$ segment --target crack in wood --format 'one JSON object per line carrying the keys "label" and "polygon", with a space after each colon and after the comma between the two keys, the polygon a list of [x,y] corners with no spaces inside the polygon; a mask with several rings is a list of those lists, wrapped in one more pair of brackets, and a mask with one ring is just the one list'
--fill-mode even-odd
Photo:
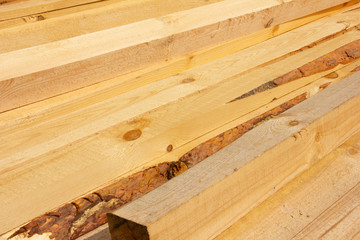
{"label": "crack in wood", "polygon": [[[229,103],[243,99],[251,96],[271,89],[290,82],[319,73],[329,70],[336,67],[340,64],[347,64],[360,58],[360,40],[356,40],[339,48],[306,64],[283,75],[271,81],[265,83],[228,102]],[[335,73],[330,73],[324,77],[332,78],[336,78],[339,76]],[[360,68],[359,66],[352,71],[358,71]]]}

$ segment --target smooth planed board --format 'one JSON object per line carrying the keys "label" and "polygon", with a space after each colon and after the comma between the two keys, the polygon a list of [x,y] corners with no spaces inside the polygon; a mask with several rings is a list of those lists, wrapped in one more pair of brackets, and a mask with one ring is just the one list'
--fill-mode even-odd
{"label": "smooth planed board", "polygon": [[320,239],[324,240],[343,239],[359,239],[360,227],[360,134],[359,132],[355,136],[348,140],[341,146],[333,151],[323,159],[313,166],[265,201],[256,208],[217,237],[216,240],[251,240],[255,239],[270,240],[285,240]]}
{"label": "smooth planed board", "polygon": [[144,196],[126,205],[108,216],[111,234],[113,239],[130,239],[134,236],[138,239],[210,239],[216,236],[286,183],[342,144],[350,137],[360,130],[360,73],[356,73],[346,79],[273,119],[261,125],[191,169]]}

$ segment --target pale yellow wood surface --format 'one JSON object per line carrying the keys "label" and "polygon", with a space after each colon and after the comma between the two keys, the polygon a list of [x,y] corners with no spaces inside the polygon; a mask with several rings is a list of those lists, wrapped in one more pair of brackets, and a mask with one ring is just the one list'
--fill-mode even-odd
{"label": "pale yellow wood surface", "polygon": [[[289,181],[346,141],[350,137],[360,130],[360,73],[358,72],[349,77],[271,120],[262,124],[225,148],[204,160],[191,169],[171,180],[153,191],[113,212],[113,217],[118,215],[119,219],[109,218],[110,229],[116,225],[121,228],[124,219],[131,221],[147,228],[150,240],[161,239],[211,239],[231,225]],[[118,232],[115,236],[122,236]]]}
{"label": "pale yellow wood surface", "polygon": [[[325,77],[319,79],[287,95],[282,97],[281,101],[285,101],[305,92],[309,92],[309,94],[314,94],[314,92],[318,91],[320,85],[331,82],[332,83],[339,81],[350,74],[352,70],[356,67],[360,66],[360,61],[342,68],[336,68],[335,70],[331,70],[339,76],[337,79],[330,80]],[[245,121],[262,113],[268,109],[276,106],[280,103],[274,102],[276,103],[269,104],[265,106],[258,109],[257,110],[235,120],[235,121],[225,125],[220,128],[215,130],[217,132],[221,132],[227,130],[228,128]],[[213,135],[209,134],[205,134],[198,139],[195,139],[191,144],[197,144],[208,139],[208,138]],[[93,238],[93,233],[89,233],[81,239],[87,240],[89,236],[89,239],[96,239],[97,234]],[[107,236],[108,228],[102,228],[99,232],[99,234]],[[14,231],[9,232],[11,233],[4,235],[9,237]],[[325,75],[331,71],[326,72],[321,74]],[[307,82],[311,82],[310,78]],[[287,91],[287,89],[283,89],[283,91]],[[168,159],[171,160],[173,159]]]}
{"label": "pale yellow wood surface", "polygon": [[[76,130],[82,127],[86,130],[83,134],[91,135],[121,121],[121,119],[128,120],[137,115],[143,113],[159,106],[159,102],[156,102],[157,96],[148,97],[144,100],[134,102],[129,100],[132,98],[141,98],[141,96],[151,96],[156,89],[159,93],[165,92],[159,96],[167,96],[161,98],[163,104],[167,102],[174,102],[180,98],[212,86],[214,93],[211,94],[215,96],[230,86],[238,81],[238,77],[233,79],[220,88],[216,87],[219,82],[236,75],[247,68],[237,68],[249,59],[243,59],[244,56],[248,55],[248,50],[237,56],[232,56],[234,61],[239,60],[237,65],[233,64],[227,70],[228,76],[223,72],[219,72],[219,75],[215,75],[216,70],[208,72],[209,66],[202,67],[203,72],[198,69],[194,69],[193,74],[197,74],[203,78],[193,83],[189,89],[185,89],[177,95],[174,94],[179,82],[186,77],[182,76],[178,76],[171,78],[172,82],[165,80],[151,86],[121,95],[115,98],[91,107],[72,114],[68,116],[60,116],[60,118],[47,122],[46,119],[39,123],[24,127],[18,126],[10,132],[7,126],[2,133],[3,144],[1,145],[4,150],[1,156],[2,160],[3,172],[8,167],[12,167],[11,163],[20,164],[23,157],[19,158],[19,156],[23,156],[28,145],[30,155],[26,156],[25,160],[36,156],[40,156],[50,150],[70,143],[78,140],[88,135],[74,135]],[[268,69],[268,78],[270,78],[271,74],[275,77],[280,74],[276,71],[285,71],[282,66],[283,62],[288,62],[292,61],[294,65],[289,65],[288,71],[302,63],[308,62],[332,49],[356,38],[357,38],[357,32],[347,34],[339,39],[329,41],[325,44],[300,54],[272,65]],[[264,69],[262,68],[247,74],[242,78],[250,78],[238,88],[247,88],[240,91],[234,88],[232,95],[226,94],[216,99],[219,103],[208,107],[205,109],[214,109],[217,105],[219,106],[235,97],[263,83],[268,80],[259,80],[258,73]],[[178,108],[193,104],[192,97],[190,99],[175,108],[174,115]],[[224,69],[228,62],[220,62],[213,65],[215,67]],[[287,91],[291,91],[294,87],[296,88],[305,82],[303,82],[299,85],[296,83],[290,84]],[[26,144],[18,140],[22,139],[33,139]],[[125,118],[126,109],[129,109],[133,112]],[[34,152],[34,147],[36,144],[41,152]],[[254,66],[260,62],[255,62],[260,55],[254,57]],[[122,116],[120,119],[114,118],[113,114]],[[281,54],[275,47],[274,54]],[[36,131],[42,132],[42,135],[36,136]],[[65,141],[54,141],[62,137]],[[50,140],[57,144],[61,145],[51,145]],[[101,110],[102,114],[92,114]],[[64,124],[64,120],[72,123],[70,124]],[[135,106],[142,106],[137,111]],[[282,87],[278,89],[279,93],[282,91]],[[189,107],[183,107],[187,112]],[[163,92],[159,87],[163,85]],[[96,127],[93,131],[90,126]],[[267,42],[263,46],[267,48]],[[266,99],[272,99],[270,95]],[[229,107],[221,107],[230,110]],[[38,145],[43,142],[46,145]],[[17,148],[15,142],[19,143]],[[327,45],[330,41],[333,44]],[[164,111],[169,112],[170,108]],[[258,77],[258,82],[254,81]],[[176,88],[171,89],[171,85]],[[118,104],[123,101],[123,105]],[[59,126],[55,129],[54,130],[54,126]],[[201,99],[196,101],[200,103]],[[150,102],[157,105],[151,105]],[[221,102],[220,98],[224,98]],[[106,110],[106,106],[110,111]],[[236,68],[238,72],[234,71]]]}
{"label": "pale yellow wood surface", "polygon": [[58,9],[44,12],[40,13],[34,12],[30,12],[26,15],[21,17],[18,17],[0,21],[0,29],[2,30],[8,28],[16,27],[34,23],[40,21],[47,20],[67,15],[68,14],[72,14],[77,12],[84,11],[104,6],[111,1],[118,1],[116,0],[107,0],[109,1],[104,1],[98,2],[98,1],[87,4],[74,6],[67,8]]}
{"label": "pale yellow wood surface", "polygon": [[5,20],[24,16],[35,13],[39,13],[53,10],[61,8],[65,8],[83,4],[86,4],[98,1],[96,0],[7,0],[0,3],[0,22]]}
{"label": "pale yellow wood surface", "polygon": [[331,153],[313,167],[288,184],[224,232],[215,239],[220,240],[275,239],[279,240],[298,239],[324,239],[339,240],[358,239],[360,228],[360,153],[360,135],[359,133],[340,147]]}
{"label": "pale yellow wood surface", "polygon": [[[95,3],[38,14],[35,14],[21,18],[0,22],[0,37],[2,40],[0,47],[0,53],[8,52],[60,40],[119,26],[151,18],[159,17],[164,15],[197,7],[221,1],[222,0],[180,0],[176,1],[168,0],[111,0],[109,1],[96,1]],[[58,30],[61,25],[61,31]]]}
{"label": "pale yellow wood surface", "polygon": [[[287,72],[359,37],[357,31],[352,31],[294,55],[263,68],[252,71],[244,75],[238,75],[249,67],[252,60],[255,68],[259,63],[258,58],[265,62],[303,47],[327,36],[343,30],[344,25],[340,23],[335,24],[328,21],[328,28],[321,27],[305,34],[311,26],[302,28],[276,40],[280,43],[287,41],[292,43],[280,49],[276,45],[265,43],[258,48],[248,49],[242,53],[219,60],[213,68],[206,67],[192,71],[192,75],[183,74],[133,91],[110,100],[53,120],[41,122],[30,127],[2,135],[1,148],[5,150],[1,154],[2,173],[0,177],[0,202],[6,211],[0,215],[6,218],[5,224],[1,226],[4,230],[8,230],[38,215],[116,178],[166,160],[174,160],[203,141],[220,133],[221,127],[226,125],[230,128],[232,124],[237,125],[246,119],[240,117],[251,111],[256,111],[271,102],[271,105],[263,108],[261,114],[268,107],[274,107],[287,100],[283,98],[280,89],[258,101],[245,100],[227,104],[227,102],[260,84]],[[143,134],[138,140],[131,142],[124,141],[123,136],[126,132],[136,128],[142,129]],[[291,90],[295,90],[310,82],[306,80],[299,85],[295,84]],[[186,84],[181,82],[191,76],[197,80]],[[170,143],[174,146],[174,151],[169,153],[165,150]],[[7,212],[12,212],[16,218],[9,218]],[[38,202],[43,203],[36,208],[31,208]],[[344,15],[348,21],[352,19],[350,15]],[[239,106],[248,106],[239,112]],[[205,132],[207,139],[201,139]],[[272,102],[275,96],[280,99]],[[358,16],[355,11],[349,13]],[[340,18],[331,18],[337,22]],[[300,37],[302,41],[295,41]],[[303,90],[300,94],[308,90]]]}
{"label": "pale yellow wood surface", "polygon": [[[346,67],[332,69],[334,70],[331,70],[339,76],[335,79],[331,79],[324,77],[319,79],[302,88],[301,88],[294,92],[283,98],[289,99],[304,92],[308,91],[312,93],[317,92],[319,87],[325,83],[329,83],[330,80],[332,84],[342,79],[346,76],[350,74],[351,70],[360,65],[360,62],[356,62],[356,63],[345,66]],[[106,225],[82,237],[81,239],[85,240],[89,239],[93,240],[97,239],[100,235],[102,240],[108,239],[110,240],[110,236],[108,234],[109,230]],[[268,108],[272,108],[271,104],[268,105],[257,110],[247,115],[251,116],[245,116],[237,120],[241,122],[244,121],[263,112]],[[14,232],[12,231],[2,237],[10,236]],[[227,129],[226,125],[221,128]],[[48,240],[47,234],[44,239]],[[325,75],[328,73],[323,73],[321,74]],[[289,91],[284,89],[281,91]],[[275,106],[278,104],[276,103],[273,105]],[[204,139],[204,136],[200,137]],[[22,239],[21,237],[18,239]],[[205,137],[206,140],[206,134]],[[198,142],[198,140],[195,141]]]}
{"label": "pale yellow wood surface", "polygon": [[[253,70],[240,76],[236,76],[247,68],[243,64],[248,60],[242,58],[248,54],[248,50],[232,59],[235,62],[226,70],[227,62],[214,63],[213,67],[207,66],[200,68],[204,71],[194,71],[189,72],[203,77],[192,83],[186,84],[180,83],[186,76],[178,76],[132,91],[96,105],[75,112],[69,115],[65,115],[49,121],[45,118],[42,122],[23,127],[14,125],[12,132],[5,128],[1,135],[3,151],[0,155],[2,159],[1,165],[4,172],[23,162],[86,137],[109,128],[117,124],[118,129],[116,134],[120,134],[133,124],[141,129],[145,128],[159,116],[168,116],[164,124],[154,125],[155,129],[151,136],[157,136],[157,131],[161,132],[167,128],[171,129],[170,124],[178,129],[187,126],[187,121],[190,125],[194,119],[202,119],[205,113],[214,118],[219,111],[226,113],[228,118],[234,114],[238,116],[249,112],[254,109],[272,101],[274,95],[288,93],[315,80],[314,76],[303,81],[298,81],[256,96],[255,99],[263,99],[256,101],[251,98],[225,105],[225,103],[267,81],[295,68],[301,64],[308,62],[342,45],[359,37],[355,30],[311,49],[300,53],[268,66]],[[146,120],[131,122],[131,118],[141,119],[140,115],[164,105],[163,108],[148,114]],[[241,113],[237,111],[231,112],[240,105],[248,106]],[[186,112],[191,115],[179,116],[175,113],[179,111]],[[132,143],[135,150],[142,141]],[[208,129],[214,128],[210,124],[202,127]],[[189,109],[195,103],[198,108],[193,110]],[[198,133],[192,130],[192,134],[203,134],[199,128]],[[260,63],[255,62],[260,55],[255,55],[254,60],[255,65]],[[198,93],[186,99],[180,99],[194,93]],[[175,146],[182,146],[184,142],[178,143],[174,142]],[[274,54],[282,54],[275,47]],[[215,67],[224,69],[219,73]],[[283,67],[284,62],[288,63],[287,68]],[[223,117],[221,121],[231,121]],[[215,122],[216,126],[221,126],[220,122]],[[177,103],[166,106],[165,103]],[[120,122],[124,129],[120,130]],[[43,132],[39,136],[37,132]],[[33,141],[25,141],[29,138]],[[268,44],[264,43],[265,49]],[[242,64],[244,69],[239,68]],[[210,104],[200,103],[203,101]],[[238,84],[241,78],[241,85]],[[230,87],[237,84],[237,87]],[[140,99],[135,101],[131,99]]]}
{"label": "pale yellow wood surface", "polygon": [[[15,51],[0,54],[0,85],[0,111],[4,111],[96,83],[138,69],[157,63],[165,62],[171,59],[223,42],[275,25],[319,11],[325,8],[337,5],[347,1],[343,0],[323,0],[317,1],[312,4],[305,4],[305,0],[290,0],[286,2],[254,0],[239,1],[235,0],[225,0],[220,2],[171,14],[164,16],[105,30]],[[208,17],[209,12],[213,13],[212,18]]]}
{"label": "pale yellow wood surface", "polygon": [[[69,93],[58,96],[14,110],[0,114],[0,131],[10,131],[15,125],[17,129],[21,126],[32,124],[36,121],[42,121],[51,119],[60,115],[66,114],[113,97],[120,94],[173,75],[185,70],[201,65],[243,49],[257,44],[276,36],[321,18],[337,12],[358,7],[358,4],[350,8],[341,9],[337,8],[328,10],[263,30],[220,45],[196,52],[189,55],[178,58],[168,63],[155,66],[131,73]],[[313,28],[318,28],[325,23],[338,21],[337,19],[329,20],[312,25]],[[338,29],[343,29],[340,24]],[[276,42],[270,42],[270,44],[276,44]],[[309,30],[303,29],[304,33]],[[329,29],[333,27],[327,26]],[[260,55],[259,58],[264,58]]]}
{"label": "pale yellow wood surface", "polygon": [[[329,83],[329,78],[323,77],[304,87],[299,89],[291,94],[282,98],[289,99],[295,96],[302,93],[307,91],[312,94],[318,90],[320,86],[326,83]],[[111,239],[108,227],[109,226],[105,225],[87,234],[80,238],[82,240],[96,240],[101,238],[103,240],[109,240]],[[345,66],[347,67],[333,69],[331,73],[336,73],[339,77],[336,79],[332,79],[331,84],[336,82],[351,74],[351,70],[352,70],[356,67],[360,66],[360,60],[359,62],[352,64]],[[272,107],[270,103],[269,105],[261,108],[241,118],[236,120],[236,122],[241,122],[245,121],[253,116],[254,117],[260,114],[268,109]],[[204,141],[208,138],[207,134],[206,134],[195,140],[196,143]],[[231,123],[221,127],[218,131],[226,131],[229,127],[228,125],[232,126],[235,123]],[[13,231],[6,235],[9,236],[13,233]]]}

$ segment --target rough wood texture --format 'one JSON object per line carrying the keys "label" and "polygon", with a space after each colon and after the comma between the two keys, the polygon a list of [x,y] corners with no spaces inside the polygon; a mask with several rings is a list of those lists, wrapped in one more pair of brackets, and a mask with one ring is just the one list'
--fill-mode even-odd
{"label": "rough wood texture", "polygon": [[[151,18],[156,18],[165,15],[221,1],[222,0],[181,0],[177,1],[167,0],[107,0],[70,8],[62,9],[52,12],[47,12],[39,14],[34,14],[18,19],[15,24],[15,20],[0,22],[0,37],[2,40],[0,47],[0,53],[8,52],[60,40],[124,25]],[[353,1],[343,4],[346,5],[351,4]],[[61,25],[61,31],[57,30]],[[20,25],[15,27],[13,25]]]}
{"label": "rough wood texture", "polygon": [[289,181],[344,142],[348,138],[360,130],[360,72],[353,75],[322,92],[307,101],[296,106],[284,114],[261,125],[255,130],[249,132],[233,143],[181,175],[151,192],[114,212],[109,219],[113,239],[132,239],[128,232],[134,233],[131,228],[123,232],[122,227],[128,225],[130,220],[135,225],[146,229],[147,233],[143,239],[189,239],[210,238],[214,237],[229,226],[255,206],[265,199],[278,188]]}
{"label": "rough wood texture", "polygon": [[[96,83],[152,64],[164,62],[179,56],[185,55],[197,50],[223,42],[275,25],[319,11],[349,1],[343,0],[320,0],[315,1],[293,0],[282,2],[275,0],[264,1],[260,0],[226,0],[220,2],[156,18],[63,40],[6,53],[0,54],[0,60],[3,64],[0,67],[0,111],[5,111],[63,93]],[[211,18],[207,18],[209,11],[213,13]]]}
{"label": "rough wood texture", "polygon": [[103,0],[5,0],[0,2],[0,21],[5,21],[5,20],[24,16],[32,14],[40,13],[57,9],[66,8],[84,4],[93,3],[91,2],[105,1]]}
{"label": "rough wood texture", "polygon": [[275,239],[280,240],[299,239],[358,239],[360,228],[360,214],[359,210],[360,196],[360,135],[359,133],[344,144],[332,152],[310,169],[302,174],[233,225],[216,238],[216,240],[249,240],[258,239],[271,240]]}
{"label": "rough wood texture", "polygon": [[[58,116],[60,111],[64,115],[111,98],[120,94],[176,74],[189,69],[225,56],[262,42],[279,35],[324,17],[339,12],[352,9],[338,6],[337,7],[307,16],[296,20],[272,27],[260,31],[211,48],[196,52],[167,63],[151,67],[138,71],[123,75],[119,77],[65,94],[58,96],[17,109],[0,114],[0,129],[9,131],[15,127],[33,124],[41,118],[51,119]],[[319,23],[319,26],[313,26],[314,29],[325,23]]]}
{"label": "rough wood texture", "polygon": [[356,40],[329,53],[308,63],[281,76],[271,81],[267,82],[236,98],[229,102],[233,102],[254,95],[258,93],[263,92],[298,79],[309,76],[332,69],[341,64],[346,64],[360,58],[360,40]]}
{"label": "rough wood texture", "polygon": [[[229,144],[262,122],[283,112],[289,109],[300,102],[306,100],[306,93],[297,97],[246,122],[204,143],[183,156],[179,161],[168,163],[164,163],[124,179],[84,197],[35,219],[21,228],[10,236],[11,238],[20,234],[25,238],[31,237],[36,234],[40,235],[48,233],[56,239],[74,239],[94,229],[107,222],[106,213],[119,207],[139,197],[161,185],[167,181],[187,170],[222,148]],[[205,146],[212,146],[209,149]],[[76,223],[81,221],[81,225]],[[90,214],[85,212],[93,212]]]}
{"label": "rough wood texture", "polygon": [[[282,43],[285,39],[294,43],[279,50],[276,45],[265,43],[258,48],[253,48],[215,63],[214,68],[206,67],[192,71],[195,81],[183,83],[190,76],[180,75],[122,96],[77,112],[73,115],[65,116],[49,121],[45,120],[28,128],[21,128],[8,135],[4,133],[1,141],[3,152],[1,181],[1,203],[7,211],[2,214],[7,219],[1,227],[6,231],[66,202],[94,189],[94,186],[99,186],[117,177],[127,175],[162,162],[174,161],[202,142],[263,113],[268,110],[307,91],[303,87],[313,82],[321,76],[291,82],[271,91],[260,93],[255,100],[251,97],[230,104],[226,103],[263,82],[276,77],[319,57],[325,54],[331,49],[335,49],[358,38],[358,31],[349,31],[344,35],[344,25],[326,21],[328,28],[323,27],[324,22],[315,24],[318,28],[306,38],[301,29],[297,30],[298,35],[292,33],[276,40]],[[258,65],[260,56],[262,61],[268,61],[297,50],[307,44],[315,42],[329,35],[333,38],[314,47],[300,51],[283,60],[240,76],[248,67]],[[134,136],[125,133],[134,130],[142,130],[141,137],[133,141],[127,141],[123,136]],[[6,217],[9,211],[13,212],[14,218]],[[41,205],[35,208],[30,207],[41,201]],[[341,36],[333,37],[333,33],[341,33]],[[21,145],[23,151],[14,150]],[[42,201],[44,195],[48,196],[46,201]],[[168,152],[169,145],[173,147],[172,151]],[[300,37],[302,42],[293,41]],[[210,125],[206,119],[213,119]],[[32,189],[42,189],[38,193]],[[194,104],[200,108],[193,108]],[[154,90],[158,93],[153,96]]]}

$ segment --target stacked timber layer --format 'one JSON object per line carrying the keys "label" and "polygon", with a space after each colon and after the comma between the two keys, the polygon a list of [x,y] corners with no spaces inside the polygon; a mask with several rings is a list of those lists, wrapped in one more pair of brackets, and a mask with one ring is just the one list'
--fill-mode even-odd
{"label": "stacked timber layer", "polygon": [[359,239],[360,219],[358,185],[360,181],[359,161],[360,95],[360,0],[216,0],[198,1],[142,0],[102,1],[80,0],[13,0],[0,2],[0,239],[262,239]]}

